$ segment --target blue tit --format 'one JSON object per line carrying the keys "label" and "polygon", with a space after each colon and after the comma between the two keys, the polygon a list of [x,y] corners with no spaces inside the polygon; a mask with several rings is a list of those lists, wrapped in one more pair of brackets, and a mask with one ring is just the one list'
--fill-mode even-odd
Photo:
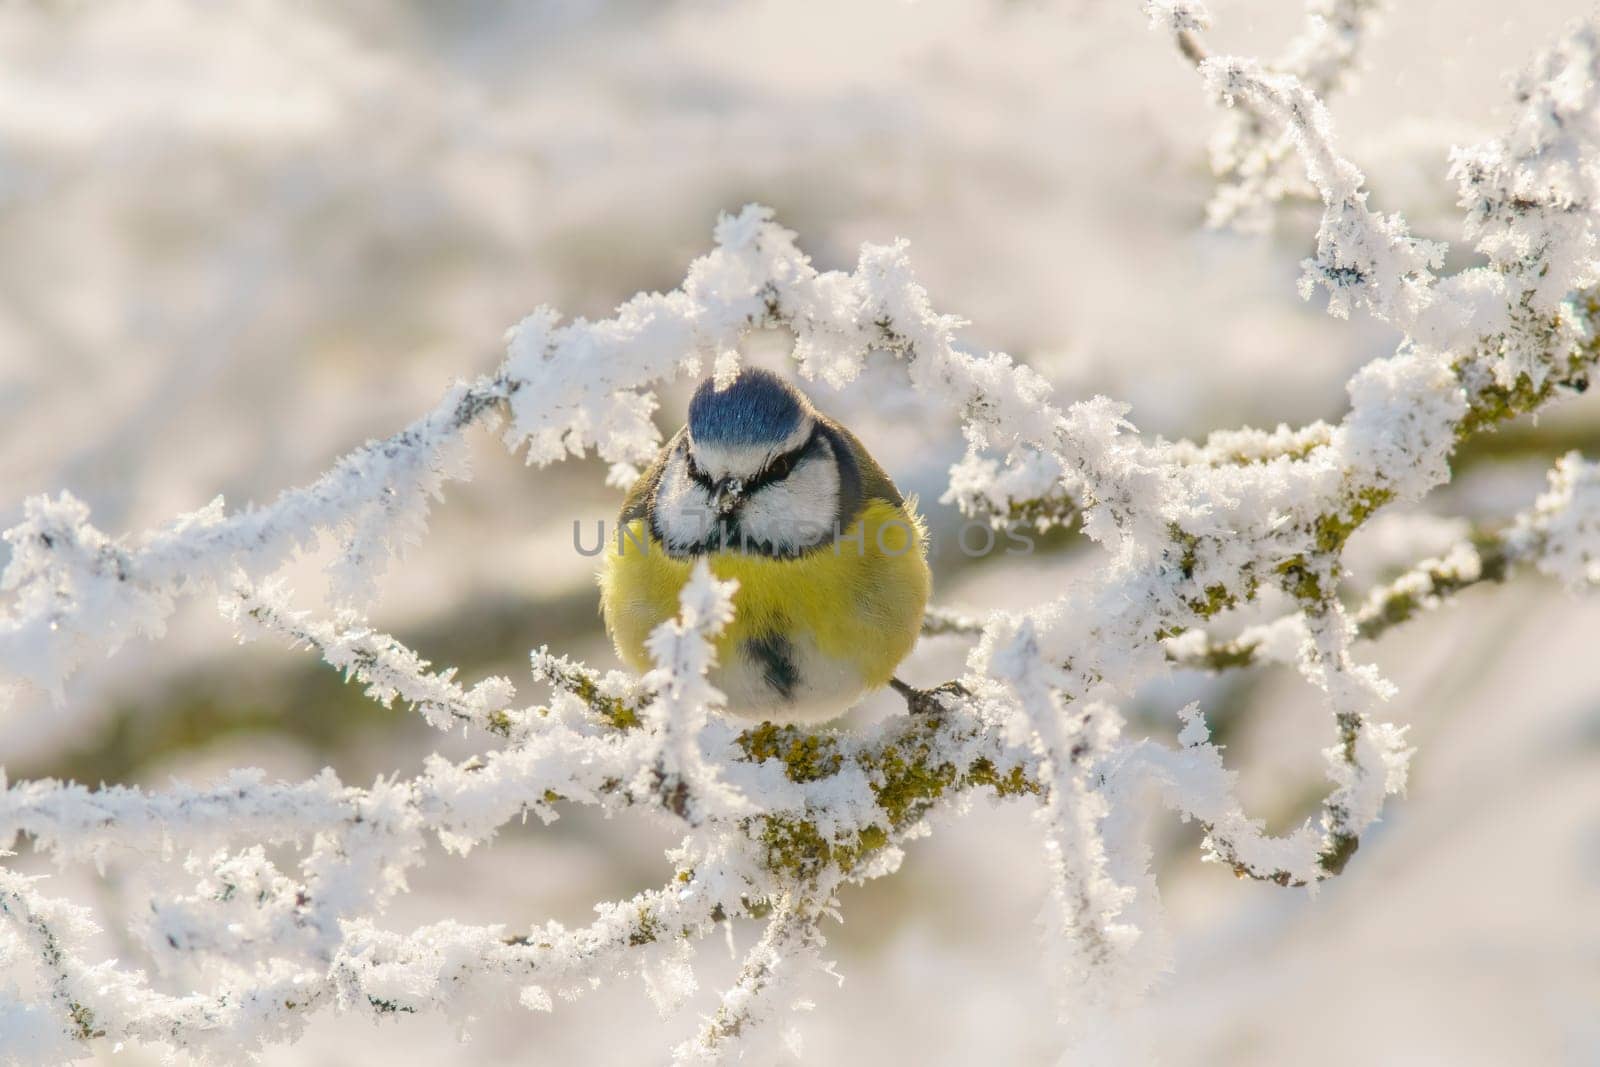
{"label": "blue tit", "polygon": [[731,715],[783,723],[817,723],[844,713],[865,693],[895,681],[893,672],[917,640],[930,590],[925,531],[915,509],[852,432],[817,411],[806,397],[784,379],[762,369],[745,369],[721,389],[707,379],[690,401],[687,425],[671,438],[628,494],[600,576],[602,613],[619,656],[636,671],[650,668],[645,638],[679,611],[678,595],[696,560],[706,557],[716,577],[737,580],[734,622],[719,636],[711,681],[725,694]]}

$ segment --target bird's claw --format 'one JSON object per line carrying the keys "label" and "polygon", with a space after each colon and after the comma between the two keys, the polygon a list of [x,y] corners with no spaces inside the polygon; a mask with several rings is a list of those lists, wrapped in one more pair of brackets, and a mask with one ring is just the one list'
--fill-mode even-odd
{"label": "bird's claw", "polygon": [[908,710],[911,714],[922,715],[937,714],[947,710],[943,697],[964,698],[971,695],[969,690],[959,682],[953,681],[943,683],[930,689],[919,689],[911,686],[896,678],[892,678],[890,684],[906,701]]}

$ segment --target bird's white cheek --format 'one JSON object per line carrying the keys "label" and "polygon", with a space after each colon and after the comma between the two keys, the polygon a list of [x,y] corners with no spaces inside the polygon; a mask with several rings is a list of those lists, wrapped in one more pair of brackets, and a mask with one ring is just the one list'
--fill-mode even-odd
{"label": "bird's white cheek", "polygon": [[838,508],[839,478],[831,458],[818,457],[799,466],[782,481],[759,490],[747,500],[740,516],[740,528],[751,539],[787,549],[805,548],[821,543],[832,536]]}
{"label": "bird's white cheek", "polygon": [[684,549],[701,544],[715,526],[716,514],[705,491],[688,476],[685,462],[680,455],[668,462],[658,487],[654,507],[657,530],[670,547]]}

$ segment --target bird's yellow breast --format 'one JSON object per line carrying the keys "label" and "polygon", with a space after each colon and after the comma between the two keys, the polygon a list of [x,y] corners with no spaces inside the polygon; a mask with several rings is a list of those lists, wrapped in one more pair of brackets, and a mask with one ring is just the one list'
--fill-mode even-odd
{"label": "bird's yellow breast", "polygon": [[[720,579],[738,579],[734,621],[717,640],[718,664],[730,664],[743,642],[774,635],[801,642],[813,642],[820,653],[859,674],[864,689],[882,687],[916,642],[932,582],[925,558],[925,533],[912,503],[905,507],[874,498],[846,533],[800,557],[783,559],[731,550],[709,555],[712,572]],[[678,595],[692,568],[692,559],[671,556],[651,535],[643,519],[628,523],[608,549],[600,578],[604,621],[620,656],[630,667],[642,671],[652,666],[644,642],[655,627],[679,613]]]}

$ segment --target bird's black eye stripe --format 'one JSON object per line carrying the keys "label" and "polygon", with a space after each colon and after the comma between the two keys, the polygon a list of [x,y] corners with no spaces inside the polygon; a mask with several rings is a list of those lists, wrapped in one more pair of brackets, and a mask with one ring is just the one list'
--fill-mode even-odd
{"label": "bird's black eye stripe", "polygon": [[745,484],[746,493],[787,477],[799,461],[815,444],[818,438],[818,430],[815,427],[802,444],[795,448],[771,459],[756,476]]}

